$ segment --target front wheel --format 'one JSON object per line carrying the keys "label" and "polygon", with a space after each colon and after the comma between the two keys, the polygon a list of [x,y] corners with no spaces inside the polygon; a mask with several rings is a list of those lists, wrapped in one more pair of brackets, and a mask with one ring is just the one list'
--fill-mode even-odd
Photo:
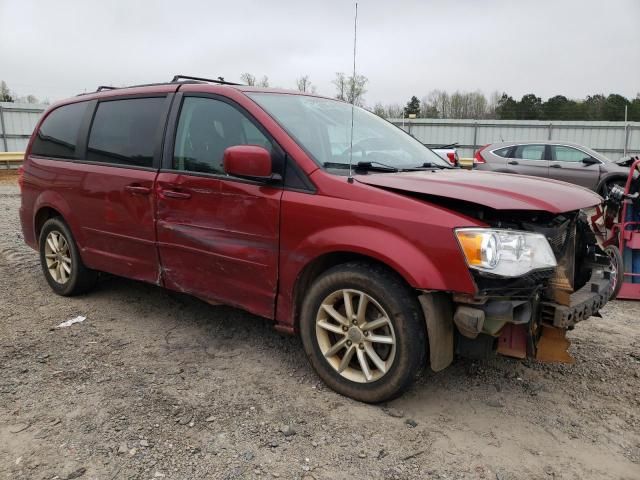
{"label": "front wheel", "polygon": [[605,253],[609,256],[610,262],[610,269],[611,276],[610,278],[611,288],[610,301],[616,298],[622,286],[624,279],[624,268],[622,256],[618,247],[613,245],[605,247]]}
{"label": "front wheel", "polygon": [[349,263],[329,269],[314,282],[303,303],[300,322],[301,337],[305,351],[313,368],[326,384],[339,393],[364,402],[374,403],[388,400],[397,396],[409,386],[424,363],[426,348],[426,336],[423,315],[415,294],[396,273],[374,264],[362,263]]}

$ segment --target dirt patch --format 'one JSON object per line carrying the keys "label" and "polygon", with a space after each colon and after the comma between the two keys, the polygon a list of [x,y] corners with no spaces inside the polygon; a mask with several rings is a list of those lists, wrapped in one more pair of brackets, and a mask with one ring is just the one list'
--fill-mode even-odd
{"label": "dirt patch", "polygon": [[[267,321],[229,307],[216,307],[153,286],[106,276],[93,293],[72,299],[54,296],[41,274],[36,253],[23,244],[18,218],[19,197],[15,186],[0,186],[0,365],[0,478],[200,479],[267,478],[368,479],[481,478],[490,479],[553,478],[640,478],[640,303],[615,302],[606,307],[602,319],[594,318],[581,324],[570,334],[576,365],[548,365],[497,358],[486,363],[457,360],[451,368],[437,374],[427,372],[406,395],[388,405],[372,406],[354,402],[327,389],[309,368],[297,338],[278,335]],[[82,315],[86,320],[58,330],[54,326]]]}
{"label": "dirt patch", "polygon": [[18,174],[17,170],[11,169],[4,169],[0,166],[0,185],[13,185],[17,184]]}

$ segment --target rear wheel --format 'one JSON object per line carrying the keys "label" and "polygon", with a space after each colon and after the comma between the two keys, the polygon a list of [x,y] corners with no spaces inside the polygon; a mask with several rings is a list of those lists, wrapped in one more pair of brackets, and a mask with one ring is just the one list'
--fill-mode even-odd
{"label": "rear wheel", "polygon": [[605,247],[605,251],[610,259],[611,285],[610,301],[616,298],[622,286],[624,279],[624,268],[622,256],[618,247],[613,245]]}
{"label": "rear wheel", "polygon": [[55,293],[64,296],[71,296],[86,292],[94,285],[97,278],[97,272],[89,269],[84,265],[80,257],[78,249],[70,230],[61,218],[55,217],[46,221],[42,228],[39,239],[39,247],[41,264],[45,278]]}
{"label": "rear wheel", "polygon": [[311,287],[303,303],[300,325],[303,346],[312,366],[325,383],[339,393],[364,402],[381,402],[397,396],[409,386],[424,362],[425,350],[425,327],[422,312],[414,292],[393,272],[377,265],[364,263],[349,263],[332,268],[319,277]]}

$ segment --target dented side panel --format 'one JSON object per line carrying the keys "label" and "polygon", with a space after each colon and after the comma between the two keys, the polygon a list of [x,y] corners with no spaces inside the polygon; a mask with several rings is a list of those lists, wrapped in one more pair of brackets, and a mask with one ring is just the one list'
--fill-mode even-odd
{"label": "dented side panel", "polygon": [[[167,288],[196,295],[210,301],[218,301],[240,307],[264,317],[273,318],[277,286],[279,211],[282,189],[240,181],[173,173],[160,173],[156,184],[158,245],[164,283]],[[188,199],[171,198],[164,195],[163,190],[177,191],[191,195]]]}

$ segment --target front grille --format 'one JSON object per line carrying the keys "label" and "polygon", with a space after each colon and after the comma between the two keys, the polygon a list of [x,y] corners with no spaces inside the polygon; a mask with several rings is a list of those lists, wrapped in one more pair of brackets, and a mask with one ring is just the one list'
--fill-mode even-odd
{"label": "front grille", "polygon": [[566,291],[573,291],[574,287],[575,262],[576,250],[576,222],[575,217],[558,221],[555,225],[543,226],[532,224],[526,224],[527,229],[542,234],[546,237],[553,252],[556,258],[557,266],[555,273],[548,283],[550,287]]}

